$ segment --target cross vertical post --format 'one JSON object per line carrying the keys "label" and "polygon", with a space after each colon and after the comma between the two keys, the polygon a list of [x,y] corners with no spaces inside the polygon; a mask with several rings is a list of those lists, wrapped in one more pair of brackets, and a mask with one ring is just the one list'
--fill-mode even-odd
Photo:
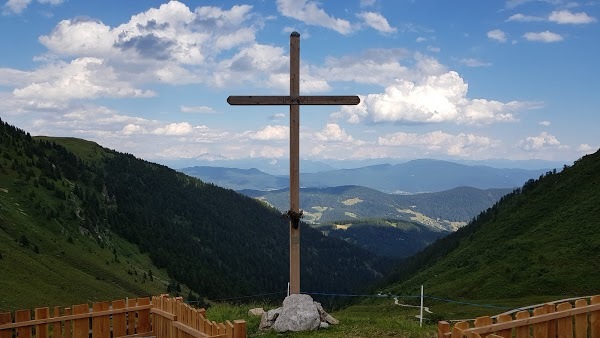
{"label": "cross vertical post", "polygon": [[231,105],[289,105],[290,109],[290,209],[286,214],[290,221],[290,245],[289,249],[290,271],[290,294],[300,294],[300,229],[299,225],[301,216],[299,198],[299,105],[358,105],[361,99],[357,96],[300,96],[299,85],[300,67],[300,33],[292,32],[290,36],[290,96],[229,96],[226,101]]}
{"label": "cross vertical post", "polygon": [[[292,214],[299,213],[299,112],[299,105],[290,105],[290,210]],[[296,294],[300,293],[300,228],[298,225],[299,220],[296,220],[290,217],[290,245],[289,249],[290,267],[290,294]],[[299,97],[299,78],[300,48],[299,43],[300,35],[295,32],[290,35],[290,97]]]}

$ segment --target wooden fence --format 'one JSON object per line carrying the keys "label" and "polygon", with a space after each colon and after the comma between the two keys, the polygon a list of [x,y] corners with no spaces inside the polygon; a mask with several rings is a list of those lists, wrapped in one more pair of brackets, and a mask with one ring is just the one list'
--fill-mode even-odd
{"label": "wooden fence", "polygon": [[115,338],[120,337],[193,338],[239,338],[246,337],[246,324],[244,320],[222,323],[209,322],[205,317],[205,309],[195,309],[184,303],[181,298],[169,298],[167,294],[158,297],[142,298],[123,300],[116,300],[111,303],[107,302],[95,302],[90,309],[88,304],[75,305],[62,311],[60,307],[54,307],[51,316],[49,307],[37,308],[33,311],[35,317],[31,317],[32,310],[16,310],[14,316],[14,323],[11,312],[0,313],[0,338]]}
{"label": "wooden fence", "polygon": [[529,311],[521,311],[516,313],[514,318],[509,314],[501,314],[494,319],[486,316],[477,318],[472,324],[468,321],[457,322],[452,329],[448,322],[442,321],[438,323],[438,338],[478,338],[482,337],[495,338],[531,338],[588,338],[600,338],[600,296],[591,297],[589,305],[586,299],[579,299],[574,302],[575,308],[569,301],[558,304],[546,304]]}

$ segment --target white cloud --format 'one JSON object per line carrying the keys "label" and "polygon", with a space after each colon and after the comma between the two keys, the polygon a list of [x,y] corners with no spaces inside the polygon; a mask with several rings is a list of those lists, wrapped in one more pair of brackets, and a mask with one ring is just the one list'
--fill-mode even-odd
{"label": "white cloud", "polygon": [[[257,24],[245,25],[251,16],[252,5],[232,6],[228,11],[212,6],[199,7],[192,11],[182,2],[172,1],[132,16],[130,21],[113,28],[101,22],[88,19],[62,20],[49,35],[42,36],[38,39],[53,53],[60,55],[77,56],[96,56],[109,57],[115,62],[119,61],[127,63],[135,62],[139,65],[147,61],[162,63],[175,62],[182,65],[202,65],[206,60],[222,51],[253,42],[255,38],[255,31],[261,26]],[[154,65],[147,63],[146,67]]]}
{"label": "white cloud", "polygon": [[427,45],[427,50],[433,52],[438,53],[442,50],[438,47],[437,47],[429,45],[428,47]]}
{"label": "white cloud", "polygon": [[507,38],[506,33],[499,29],[494,29],[496,30],[488,31],[487,33],[487,37],[489,38],[500,42],[503,43],[507,41]]}
{"label": "white cloud", "polygon": [[6,11],[6,13],[10,13],[10,12],[14,13],[19,14],[31,3],[31,0],[8,0],[5,5]]}
{"label": "white cloud", "polygon": [[213,108],[205,106],[187,106],[182,105],[180,108],[181,112],[188,113],[192,113],[209,114],[216,113],[216,112]]}
{"label": "white cloud", "polygon": [[543,121],[539,122],[539,125],[545,126],[546,127],[551,125],[551,122],[549,121]]}
{"label": "white cloud", "polygon": [[331,58],[326,59],[325,66],[312,68],[313,73],[320,77],[332,82],[337,81],[353,81],[353,82],[379,85],[387,85],[394,82],[395,79],[400,78],[416,81],[430,75],[438,75],[447,71],[446,67],[441,64],[434,58],[419,53],[409,54],[406,50],[395,48],[393,49],[369,49],[359,54],[346,56],[341,58]]}
{"label": "white cloud", "polygon": [[261,130],[254,133],[249,132],[247,133],[251,139],[260,140],[285,140],[289,138],[289,127],[282,125],[276,125],[274,126],[268,125]]}
{"label": "white cloud", "polygon": [[546,31],[542,32],[528,32],[523,35],[524,38],[529,41],[534,41],[547,43],[558,42],[563,40],[564,38],[560,35],[549,31]]}
{"label": "white cloud", "polygon": [[[5,11],[4,9],[4,14],[11,14],[9,13],[19,14],[28,7],[32,0],[9,0],[4,5]],[[38,0],[39,3],[44,4],[57,5],[61,4],[64,0]]]}
{"label": "white cloud", "polygon": [[595,149],[588,144],[580,144],[577,149],[580,152],[585,153],[589,153],[593,151]]}
{"label": "white cloud", "polygon": [[13,89],[13,95],[17,98],[40,100],[65,100],[104,97],[147,97],[156,95],[151,91],[134,88],[125,81],[120,79],[118,74],[113,67],[107,66],[102,59],[87,57],[77,59],[68,64],[63,62],[48,65],[28,74],[29,83],[21,88]]}
{"label": "white cloud", "polygon": [[526,151],[538,151],[546,149],[555,148],[561,149],[566,147],[561,145],[561,144],[556,137],[546,132],[542,132],[537,136],[531,136],[519,141],[520,148]]}
{"label": "white cloud", "polygon": [[499,141],[488,138],[489,137],[461,133],[457,135],[450,134],[440,131],[435,131],[424,134],[420,134],[399,132],[394,134],[382,136],[378,138],[377,144],[382,146],[403,147],[411,147],[415,146],[432,152],[444,154],[452,156],[469,157],[477,153],[488,151],[499,144]]}
{"label": "white cloud", "polygon": [[279,12],[286,17],[290,17],[303,22],[308,25],[320,26],[334,30],[341,34],[345,35],[351,33],[353,30],[352,26],[349,21],[333,17],[326,13],[323,9],[319,7],[319,3],[315,1],[305,0],[277,0],[277,7]]}
{"label": "white cloud", "polygon": [[562,10],[558,11],[553,11],[549,16],[549,21],[554,22],[560,24],[586,24],[595,22],[598,20],[594,17],[590,17],[586,12],[573,13],[567,10]]}
{"label": "white cloud", "polygon": [[186,135],[190,134],[193,130],[192,125],[186,122],[182,122],[180,123],[171,123],[163,127],[157,128],[151,132],[154,134],[170,136],[179,136]]}
{"label": "white cloud", "polygon": [[420,43],[423,42],[427,41],[427,38],[423,37],[418,37],[416,40],[416,42]]}
{"label": "white cloud", "polygon": [[457,72],[452,71],[437,75],[430,75],[417,82],[399,80],[394,84],[387,87],[384,93],[362,96],[360,105],[354,106],[343,106],[339,112],[331,116],[337,118],[345,117],[349,123],[357,123],[364,120],[372,122],[417,123],[429,123],[452,122],[460,124],[488,124],[492,123],[516,121],[514,114],[517,110],[536,108],[532,103],[514,101],[506,103],[492,100],[480,99],[467,99],[468,86]]}
{"label": "white cloud", "polygon": [[471,58],[464,58],[460,60],[459,61],[459,62],[469,67],[485,67],[493,65],[489,62],[485,62],[477,59]]}
{"label": "white cloud", "polygon": [[398,29],[390,26],[386,18],[379,13],[373,12],[362,12],[356,15],[363,20],[367,25],[376,30],[383,33],[395,33]]}
{"label": "white cloud", "polygon": [[511,22],[509,21],[528,22],[542,21],[545,19],[540,17],[534,16],[525,15],[520,13],[518,13],[509,17],[506,21]]}
{"label": "white cloud", "polygon": [[286,115],[282,113],[277,113],[275,114],[270,116],[269,119],[272,120],[278,120],[282,119],[286,117]]}
{"label": "white cloud", "polygon": [[360,7],[366,7],[373,6],[376,2],[376,0],[360,0]]}
{"label": "white cloud", "polygon": [[338,124],[332,123],[328,123],[321,132],[315,133],[315,138],[320,141],[325,141],[348,142],[353,142],[354,140],[352,136],[347,134],[345,130],[341,128]]}

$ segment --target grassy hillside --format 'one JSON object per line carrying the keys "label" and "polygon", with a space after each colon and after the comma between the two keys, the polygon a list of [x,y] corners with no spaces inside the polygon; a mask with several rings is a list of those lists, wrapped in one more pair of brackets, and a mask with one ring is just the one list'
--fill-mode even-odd
{"label": "grassy hillside", "polygon": [[[0,121],[0,275],[0,309],[44,303],[56,304],[64,300],[68,305],[78,299],[110,299],[115,297],[163,293],[170,279],[189,286],[196,293],[209,298],[220,298],[286,290],[288,275],[288,224],[277,211],[255,200],[184,175],[168,168],[137,159],[133,156],[108,150],[88,141],[66,138],[34,138],[22,131]],[[340,240],[325,237],[318,231],[304,225],[302,235],[302,289],[346,292],[363,287],[381,276],[386,263],[368,252]],[[23,294],[31,300],[22,302]]]}
{"label": "grassy hillside", "polygon": [[2,124],[0,132],[0,310],[56,305],[68,306],[82,302],[165,293],[170,282],[166,272],[155,267],[148,256],[141,253],[137,247],[120,238],[108,229],[88,228],[82,222],[85,212],[63,218],[66,209],[79,207],[80,200],[60,198],[73,182],[64,178],[55,180],[51,189],[47,177],[39,167],[33,166],[22,145],[31,139]]}
{"label": "grassy hillside", "polygon": [[600,291],[600,275],[596,273],[600,267],[600,228],[597,223],[600,218],[600,151],[582,158],[560,173],[548,172],[537,180],[530,180],[523,187],[504,197],[494,206],[481,214],[471,223],[452,234],[438,241],[407,261],[390,279],[393,283],[387,289],[396,292],[417,289],[418,285],[424,284],[428,294],[469,299],[501,299],[538,296],[560,296],[596,294]]}

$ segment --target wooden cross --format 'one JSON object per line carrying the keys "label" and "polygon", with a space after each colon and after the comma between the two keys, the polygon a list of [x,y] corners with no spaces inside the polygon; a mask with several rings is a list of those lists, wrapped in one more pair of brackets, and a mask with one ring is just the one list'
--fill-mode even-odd
{"label": "wooden cross", "polygon": [[286,214],[290,220],[290,294],[300,294],[300,234],[299,223],[302,213],[299,209],[299,105],[358,105],[361,99],[357,96],[300,96],[299,93],[300,35],[297,31],[290,34],[290,96],[229,96],[227,102],[231,105],[289,105],[290,109],[290,209]]}

